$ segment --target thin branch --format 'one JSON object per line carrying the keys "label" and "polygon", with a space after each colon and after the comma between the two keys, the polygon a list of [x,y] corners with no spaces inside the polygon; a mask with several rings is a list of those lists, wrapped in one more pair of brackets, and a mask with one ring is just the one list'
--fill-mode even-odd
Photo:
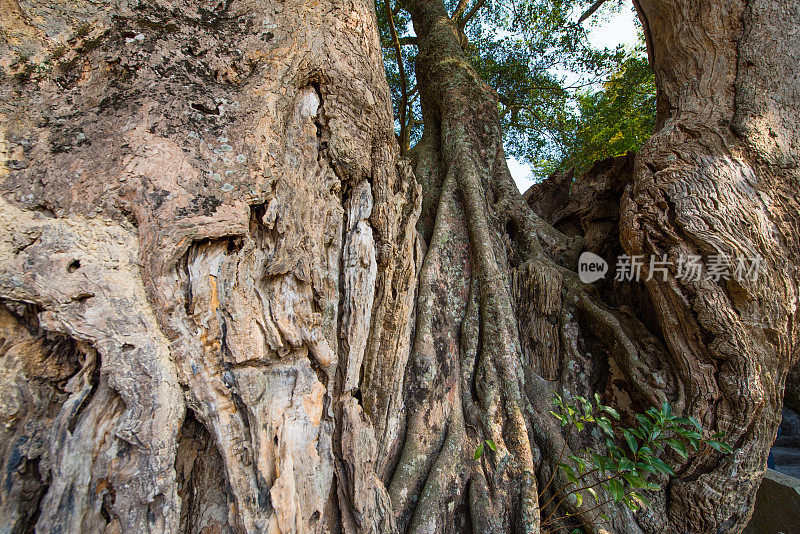
{"label": "thin branch", "polygon": [[418,45],[418,38],[415,36],[406,36],[398,38],[398,41],[400,45]]}
{"label": "thin branch", "polygon": [[574,421],[572,421],[567,431],[564,439],[564,443],[558,458],[552,471],[550,477],[548,481],[545,485],[539,492],[539,497],[541,497],[553,481],[556,473],[566,450],[569,437],[574,426]]}
{"label": "thin branch", "polygon": [[[547,516],[546,520],[549,520],[558,509],[566,500],[571,495],[585,491],[601,485],[620,477],[620,475],[614,475],[614,476],[606,478],[588,486],[577,486],[577,484],[571,483],[566,485],[562,489],[574,484],[577,488],[563,495],[561,499],[555,504],[552,512]],[[541,507],[544,508],[550,504],[558,494],[557,492]],[[598,469],[595,469],[585,474],[589,474],[598,471]]]}
{"label": "thin branch", "polygon": [[[394,16],[391,9],[390,0],[383,0],[395,51],[400,77],[401,93],[400,116],[399,120],[401,129],[399,138],[404,141],[406,138],[406,112],[408,105],[408,98],[407,83],[401,47],[395,26],[394,20]],[[404,143],[400,144],[401,154],[405,153]]]}
{"label": "thin branch", "polygon": [[[597,512],[597,513],[593,518],[589,520],[588,525],[593,525],[597,524],[597,521],[600,516],[604,515],[603,511],[601,510]],[[601,524],[605,523],[608,521],[603,521],[599,523]]]}
{"label": "thin branch", "polygon": [[504,104],[503,109],[500,113],[500,118],[501,120],[505,118],[508,114],[510,112],[516,109],[520,109],[524,106],[516,104],[512,104],[514,105],[505,105]]}
{"label": "thin branch", "polygon": [[466,10],[468,6],[469,0],[460,0],[451,18],[454,22],[458,23]]}
{"label": "thin branch", "polygon": [[402,140],[400,144],[402,153],[406,152],[410,149],[411,135],[412,129],[418,124],[422,124],[422,121],[417,120],[414,118],[413,113],[409,113],[408,119],[405,130],[404,135],[405,136]]}
{"label": "thin branch", "polygon": [[[595,487],[597,485],[602,484],[615,477],[612,477],[598,483],[585,487],[578,486],[577,483],[584,479],[586,477],[599,471],[599,468],[595,468],[577,477],[577,482],[570,482],[557,490],[545,504],[540,507],[543,509],[551,503],[562,491],[571,486],[576,486],[576,489],[564,495],[565,498],[572,494],[586,489]],[[557,503],[556,508],[565,500],[563,499]]]}
{"label": "thin branch", "polygon": [[578,21],[578,25],[579,25],[594,14],[605,2],[607,0],[596,0],[592,6],[580,17]]}
{"label": "thin branch", "polygon": [[[593,507],[587,510],[577,512],[568,514],[564,516],[561,516],[551,519],[548,516],[548,521],[542,522],[540,526],[544,527],[546,525],[558,520],[564,520],[575,516],[587,514],[601,508],[601,507],[615,500],[612,498],[597,504]],[[631,494],[633,490],[629,490],[623,493],[623,497],[627,496]]]}
{"label": "thin branch", "polygon": [[477,1],[470,10],[464,17],[459,20],[458,25],[463,31],[466,25],[474,16],[481,8],[485,3],[486,0],[477,0]]}

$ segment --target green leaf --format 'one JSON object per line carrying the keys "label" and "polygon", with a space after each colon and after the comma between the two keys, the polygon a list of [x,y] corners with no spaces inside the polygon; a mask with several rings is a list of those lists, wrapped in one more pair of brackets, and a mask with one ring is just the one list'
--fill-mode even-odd
{"label": "green leaf", "polygon": [[476,460],[480,459],[483,455],[484,449],[484,443],[482,442],[477,448],[474,455],[474,459]]}
{"label": "green leaf", "polygon": [[650,501],[640,493],[633,490],[630,494],[631,498],[637,501],[642,508],[650,507]]}
{"label": "green leaf", "polygon": [[611,494],[613,499],[615,503],[619,503],[622,499],[624,494],[624,488],[622,484],[619,480],[615,479],[611,479],[608,483],[608,489]]}
{"label": "green leaf", "polygon": [[495,443],[490,439],[486,439],[485,442],[488,447],[494,452],[497,452],[497,448]]}
{"label": "green leaf", "polygon": [[611,439],[606,439],[606,444],[608,448],[611,459],[618,460],[624,456],[622,452]]}
{"label": "green leaf", "polygon": [[628,445],[628,446],[632,453],[636,454],[638,449],[638,445],[634,435],[627,429],[623,431],[623,434]]}
{"label": "green leaf", "polygon": [[607,467],[609,462],[608,458],[599,454],[593,452],[591,453],[594,466],[598,468],[603,472],[607,471]]}
{"label": "green leaf", "polygon": [[596,504],[600,504],[600,501],[596,492],[594,488],[586,488],[586,490],[591,496]]}
{"label": "green leaf", "polygon": [[698,432],[702,432],[702,427],[699,422],[695,417],[691,416],[687,418],[692,425],[693,425]]}
{"label": "green leaf", "polygon": [[622,500],[623,504],[628,508],[634,512],[638,511],[639,508],[637,504],[634,500],[627,496],[624,496]]}
{"label": "green leaf", "polygon": [[700,439],[702,438],[701,434],[693,430],[686,429],[682,428],[676,428],[675,431],[678,434],[689,439]]}
{"label": "green leaf", "polygon": [[681,426],[682,427],[687,427],[691,425],[691,423],[688,418],[680,417],[675,417],[672,419],[674,423]]}
{"label": "green leaf", "polygon": [[674,438],[670,438],[666,440],[668,444],[674,450],[683,458],[687,458],[687,453],[686,448],[683,443],[678,440]]}
{"label": "green leaf", "polygon": [[646,471],[650,473],[657,473],[658,471],[655,467],[647,463],[641,462],[637,462],[636,465],[636,469],[639,471]]}
{"label": "green leaf", "polygon": [[707,442],[709,446],[720,452],[725,453],[732,453],[733,449],[728,444],[714,440],[708,440]]}
{"label": "green leaf", "polygon": [[652,466],[662,473],[672,476],[676,475],[675,474],[674,470],[667,464],[659,458],[652,458],[650,462]]}
{"label": "green leaf", "polygon": [[580,508],[583,502],[583,497],[581,493],[579,492],[578,492],[574,494],[576,499],[576,503],[575,506]]}
{"label": "green leaf", "polygon": [[648,435],[652,430],[653,426],[650,420],[645,416],[641,414],[635,414],[636,419]]}
{"label": "green leaf", "polygon": [[622,476],[633,488],[641,488],[649,490],[656,490],[661,487],[657,484],[653,483],[646,480],[637,474],[631,473],[623,473]]}
{"label": "green leaf", "polygon": [[646,412],[646,414],[650,416],[653,421],[658,424],[659,424],[664,421],[663,420],[660,411],[656,409],[651,407]]}
{"label": "green leaf", "polygon": [[644,480],[639,476],[632,473],[622,473],[622,477],[632,486],[630,487],[640,488],[644,487],[646,484]]}
{"label": "green leaf", "polygon": [[607,413],[613,417],[613,418],[618,420],[620,417],[619,413],[613,408],[609,406],[603,406],[602,405],[601,410]]}
{"label": "green leaf", "polygon": [[604,419],[598,418],[597,420],[597,424],[604,433],[609,436],[613,436],[613,431],[608,421]]}
{"label": "green leaf", "polygon": [[575,455],[569,455],[568,458],[574,462],[578,467],[580,473],[582,474],[586,469],[586,465],[585,461],[581,458]]}
{"label": "green leaf", "polygon": [[558,464],[558,467],[564,471],[567,478],[571,483],[577,483],[578,480],[571,466],[562,462]]}
{"label": "green leaf", "polygon": [[630,460],[624,457],[620,459],[619,466],[620,471],[633,471],[634,469],[634,463]]}

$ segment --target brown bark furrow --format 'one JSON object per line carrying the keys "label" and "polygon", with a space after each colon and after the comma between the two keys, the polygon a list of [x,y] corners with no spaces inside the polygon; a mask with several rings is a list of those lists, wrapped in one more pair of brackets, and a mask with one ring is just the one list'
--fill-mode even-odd
{"label": "brown bark furrow", "polygon": [[[176,504],[173,463],[183,406],[176,370],[165,338],[147,301],[144,285],[135,267],[138,244],[134,235],[118,225],[80,217],[69,220],[52,219],[15,207],[3,199],[0,203],[3,263],[0,269],[0,286],[3,298],[36,303],[44,309],[37,317],[42,328],[90,344],[99,353],[102,366],[101,395],[93,396],[87,407],[89,416],[78,420],[74,429],[67,432],[69,413],[62,413],[61,429],[52,433],[49,443],[54,463],[50,466],[52,479],[38,521],[46,531],[59,528],[70,531],[82,528],[83,522],[101,520],[84,518],[85,508],[94,508],[99,513],[103,492],[98,487],[104,477],[115,487],[114,512],[119,528],[133,529],[136,524],[146,529],[176,528]],[[92,385],[76,379],[72,401],[81,404]],[[126,407],[117,413],[105,411],[116,393]],[[121,451],[112,472],[104,473],[116,451]],[[27,241],[23,250],[17,244],[21,238]],[[151,473],[152,477],[142,478],[142,472]],[[93,470],[94,461],[104,465]]]}

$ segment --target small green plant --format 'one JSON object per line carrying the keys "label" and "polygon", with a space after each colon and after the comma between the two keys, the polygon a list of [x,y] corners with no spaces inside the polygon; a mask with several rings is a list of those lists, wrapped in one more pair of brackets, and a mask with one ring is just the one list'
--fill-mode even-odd
{"label": "small green plant", "polygon": [[497,452],[497,448],[495,443],[490,439],[484,439],[481,443],[477,448],[474,454],[474,459],[477,460],[483,456],[484,452],[484,446],[486,446],[494,452]]}
{"label": "small green plant", "polygon": [[[553,503],[547,516],[542,518],[541,527],[545,529],[579,514],[555,515],[563,502],[570,498],[577,508],[582,507],[586,494],[594,501],[588,510],[582,510],[583,514],[597,512],[592,521],[609,519],[599,510],[610,502],[620,503],[634,511],[650,505],[643,493],[649,490],[657,490],[660,486],[648,480],[651,474],[675,475],[674,469],[659,457],[668,447],[684,458],[688,457],[688,449],[697,450],[702,443],[722,453],[732,453],[731,447],[721,441],[724,437],[723,433],[716,433],[711,438],[704,437],[700,423],[693,417],[684,418],[673,414],[670,404],[666,402],[659,408],[651,407],[644,413],[635,413],[636,426],[624,428],[617,423],[620,417],[616,410],[601,403],[600,396],[595,394],[595,404],[578,395],[573,403],[567,402],[558,394],[553,399],[554,411],[550,412],[566,430],[565,442],[550,479],[539,492],[540,507],[543,512]],[[599,428],[605,440],[606,453],[583,451],[576,455],[564,456],[570,435],[575,429],[579,432],[592,425]],[[544,493],[552,483],[558,470],[564,473],[568,483],[557,490],[542,504]],[[610,498],[598,494],[598,488],[605,489]]]}

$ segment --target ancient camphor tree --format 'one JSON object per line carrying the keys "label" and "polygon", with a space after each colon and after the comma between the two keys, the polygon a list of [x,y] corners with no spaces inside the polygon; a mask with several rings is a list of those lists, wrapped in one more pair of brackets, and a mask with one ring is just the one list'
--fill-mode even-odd
{"label": "ancient camphor tree", "polygon": [[[559,175],[521,197],[506,167],[495,95],[463,54],[459,18],[438,1],[403,0],[416,30],[424,134],[405,159],[399,159],[373,6],[370,2],[244,0],[58,1],[6,0],[0,3],[2,84],[0,269],[2,522],[10,531],[95,532],[539,532],[541,483],[550,479],[565,439],[549,412],[551,394],[600,396],[625,413],[669,400],[677,411],[725,434],[734,454],[702,451],[685,461],[671,457],[676,476],[656,478],[651,507],[634,515],[622,507],[604,506],[610,523],[599,525],[588,503],[563,502],[564,527],[625,532],[736,532],[745,526],[777,424],[787,372],[797,352],[798,154],[800,147],[800,5],[790,0],[638,0],[658,89],[657,131],[638,154],[599,163],[571,184]],[[681,281],[674,272],[640,283],[581,284],[575,271],[581,249],[601,254],[762,256],[764,267],[756,281]],[[571,434],[566,450],[602,447],[596,435]],[[473,451],[487,438],[497,447],[475,461]],[[566,483],[557,472],[541,503]]]}

